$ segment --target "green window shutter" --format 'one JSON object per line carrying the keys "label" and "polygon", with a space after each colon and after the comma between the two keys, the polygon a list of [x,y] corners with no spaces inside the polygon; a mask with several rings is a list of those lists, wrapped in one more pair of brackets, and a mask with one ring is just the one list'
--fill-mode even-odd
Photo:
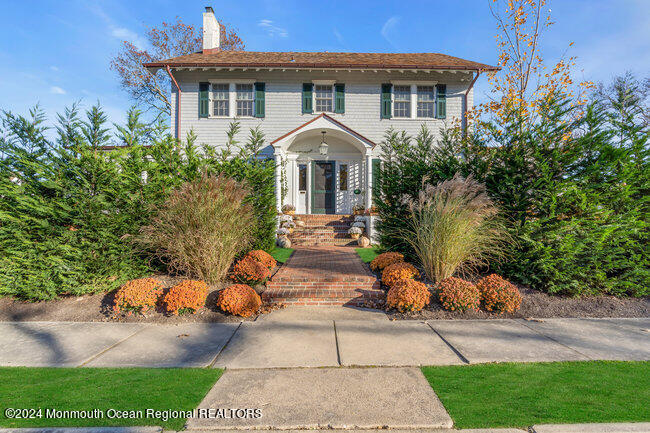
{"label": "green window shutter", "polygon": [[392,84],[382,84],[381,89],[381,119],[390,119],[392,116]]}
{"label": "green window shutter", "polygon": [[436,119],[446,119],[446,84],[437,84],[436,87]]}
{"label": "green window shutter", "polygon": [[304,83],[302,93],[302,113],[313,113],[312,99],[313,87],[313,83]]}
{"label": "green window shutter", "polygon": [[381,170],[381,159],[372,159],[372,189],[373,193],[372,195],[373,199],[373,203],[375,203],[380,194],[379,185]]}
{"label": "green window shutter", "polygon": [[205,82],[201,82],[199,85],[199,118],[207,118],[209,115],[209,83]]}
{"label": "green window shutter", "polygon": [[345,113],[345,84],[335,84],[335,108],[334,113]]}
{"label": "green window shutter", "polygon": [[254,117],[261,118],[265,118],[265,83],[261,82],[256,82],[254,85],[255,90],[254,103]]}

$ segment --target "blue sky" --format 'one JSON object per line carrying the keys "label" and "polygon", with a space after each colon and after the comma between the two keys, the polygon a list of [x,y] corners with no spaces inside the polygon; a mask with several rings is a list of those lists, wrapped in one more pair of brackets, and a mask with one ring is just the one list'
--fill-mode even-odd
{"label": "blue sky", "polygon": [[[121,122],[131,101],[120,88],[116,76],[109,68],[110,59],[119,49],[120,41],[126,39],[143,46],[146,28],[180,16],[186,22],[200,26],[203,6],[212,5],[218,17],[236,27],[248,50],[263,51],[439,52],[490,64],[496,62],[495,24],[489,12],[487,0],[371,1],[330,1],[324,2],[292,0],[230,1],[208,2],[167,0],[157,1],[110,0],[106,1],[77,0],[67,1],[3,1],[3,24],[0,28],[0,109],[24,113],[38,101],[51,118],[66,106],[80,99],[86,107],[100,100],[111,121]],[[647,77],[650,72],[650,0],[550,0],[549,5],[556,23],[543,39],[546,59],[556,59],[563,54],[570,40],[576,43],[567,53],[578,56],[579,78],[605,82],[628,69]],[[477,83],[476,100],[481,101],[487,88],[485,78]]]}

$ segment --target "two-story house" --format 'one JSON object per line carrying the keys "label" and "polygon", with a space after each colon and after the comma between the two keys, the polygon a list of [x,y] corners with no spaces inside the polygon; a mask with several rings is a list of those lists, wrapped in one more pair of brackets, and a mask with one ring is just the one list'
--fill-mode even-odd
{"label": "two-story house", "polygon": [[220,27],[211,8],[206,8],[203,18],[203,51],[144,65],[152,70],[165,69],[172,80],[172,101],[171,126],[177,138],[182,138],[191,130],[197,135],[199,143],[219,146],[226,142],[226,130],[235,118],[242,126],[240,141],[245,140],[250,128],[260,127],[269,142],[263,154],[277,161],[276,176],[277,205],[293,204],[299,214],[327,213],[348,215],[355,204],[371,206],[373,175],[380,163],[378,144],[389,127],[415,134],[424,122],[435,135],[455,120],[462,120],[473,99],[473,85],[481,72],[496,70],[491,66],[438,53],[369,53],[220,51]]}

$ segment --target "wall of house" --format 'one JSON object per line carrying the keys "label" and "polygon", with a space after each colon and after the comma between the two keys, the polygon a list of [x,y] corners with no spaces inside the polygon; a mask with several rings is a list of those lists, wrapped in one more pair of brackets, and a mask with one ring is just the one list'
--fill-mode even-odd
{"label": "wall of house", "polygon": [[[205,143],[220,147],[226,140],[226,130],[233,118],[198,118],[198,83],[212,80],[254,80],[266,83],[266,95],[265,118],[239,118],[242,129],[237,139],[244,142],[247,138],[250,129],[259,125],[266,136],[267,144],[320,114],[302,114],[302,84],[314,80],[334,80],[345,85],[345,114],[327,113],[341,122],[372,141],[380,144],[386,130],[391,127],[415,135],[424,122],[437,137],[444,127],[460,117],[463,103],[463,95],[471,81],[472,75],[468,73],[409,72],[337,71],[269,71],[173,71],[181,89],[181,135],[183,139],[191,129],[197,135],[199,144]],[[447,116],[445,120],[432,119],[425,121],[421,119],[380,119],[381,84],[396,80],[403,81],[433,81],[447,85]],[[172,107],[176,107],[176,90],[172,88]],[[173,111],[171,128],[174,132],[176,115]],[[265,153],[272,156],[273,149],[267,145]],[[472,90],[469,96],[470,107],[473,100]]]}

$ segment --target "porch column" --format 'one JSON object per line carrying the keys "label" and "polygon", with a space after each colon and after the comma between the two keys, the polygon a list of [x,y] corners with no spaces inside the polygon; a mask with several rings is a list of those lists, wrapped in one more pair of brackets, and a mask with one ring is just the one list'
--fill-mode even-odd
{"label": "porch column", "polygon": [[370,208],[372,205],[372,187],[373,189],[372,180],[372,155],[366,155],[365,161],[366,169],[366,204],[366,208]]}
{"label": "porch column", "polygon": [[282,152],[280,148],[275,148],[274,159],[275,157],[275,178],[276,200],[276,207],[278,212],[280,212],[282,207],[281,186],[281,181],[282,159]]}
{"label": "porch column", "polygon": [[312,184],[312,163],[311,159],[307,159],[306,163],[307,165],[307,176],[306,207],[306,214],[311,214]]}

